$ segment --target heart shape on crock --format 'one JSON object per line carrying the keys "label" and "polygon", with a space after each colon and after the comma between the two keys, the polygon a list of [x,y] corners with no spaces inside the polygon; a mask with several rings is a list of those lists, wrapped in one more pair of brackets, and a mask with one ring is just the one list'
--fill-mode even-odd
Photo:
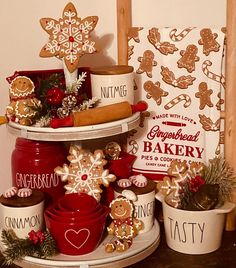
{"label": "heart shape on crock", "polygon": [[74,247],[78,249],[82,248],[88,240],[90,236],[90,230],[86,228],[83,228],[77,231],[73,229],[69,229],[65,232],[64,236],[67,242],[73,246]]}

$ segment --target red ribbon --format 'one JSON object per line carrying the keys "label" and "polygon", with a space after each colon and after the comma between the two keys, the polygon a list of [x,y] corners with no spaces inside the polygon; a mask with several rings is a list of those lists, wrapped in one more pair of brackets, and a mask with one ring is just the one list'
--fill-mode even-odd
{"label": "red ribbon", "polygon": [[10,101],[17,101],[27,99],[31,98],[29,99],[31,99],[35,98],[35,94],[31,94],[27,96],[17,97],[12,97],[14,96],[10,97]]}
{"label": "red ribbon", "polygon": [[123,224],[127,224],[131,226],[133,225],[133,218],[131,217],[127,217],[129,218],[122,219],[118,219],[114,220],[115,227],[116,226],[121,226]]}

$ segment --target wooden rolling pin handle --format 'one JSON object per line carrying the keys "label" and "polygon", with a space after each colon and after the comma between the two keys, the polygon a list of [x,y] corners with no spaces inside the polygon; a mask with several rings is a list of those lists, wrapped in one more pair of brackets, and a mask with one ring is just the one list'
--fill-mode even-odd
{"label": "wooden rolling pin handle", "polygon": [[134,105],[131,105],[132,110],[132,114],[133,114],[137,112],[141,112],[147,110],[148,106],[148,105],[145,101],[141,101],[136,104]]}
{"label": "wooden rolling pin handle", "polygon": [[64,118],[53,118],[50,123],[50,125],[52,128],[67,127],[72,127],[74,124],[72,116],[68,116]]}

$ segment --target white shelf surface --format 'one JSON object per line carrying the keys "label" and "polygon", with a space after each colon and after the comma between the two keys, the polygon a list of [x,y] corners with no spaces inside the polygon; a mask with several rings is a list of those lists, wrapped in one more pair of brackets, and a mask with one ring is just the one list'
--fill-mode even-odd
{"label": "white shelf surface", "polygon": [[108,253],[105,252],[105,244],[110,241],[114,237],[108,236],[104,239],[96,250],[88,254],[76,256],[72,256],[61,254],[56,255],[49,259],[43,259],[27,256],[21,262],[17,262],[16,264],[25,268],[34,267],[65,267],[63,268],[71,267],[90,268],[107,267],[118,268],[126,266],[131,265],[145,258],[155,251],[158,246],[160,242],[160,228],[159,224],[157,220],[155,220],[153,227],[150,231],[138,235],[134,238],[132,246],[126,251],[121,253],[118,252]]}
{"label": "white shelf surface", "polygon": [[66,127],[54,129],[49,127],[43,127],[25,126],[12,122],[7,123],[8,129],[11,134],[24,138],[33,140],[54,141],[66,141],[87,140],[107,137],[124,133],[129,131],[138,127],[140,119],[140,114],[136,113],[130,117],[124,119],[106,123],[94,125],[77,127]]}

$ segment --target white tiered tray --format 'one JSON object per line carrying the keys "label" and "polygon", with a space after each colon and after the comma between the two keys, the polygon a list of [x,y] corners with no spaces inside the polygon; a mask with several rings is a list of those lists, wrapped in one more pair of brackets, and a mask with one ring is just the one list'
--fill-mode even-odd
{"label": "white tiered tray", "polygon": [[49,259],[42,259],[28,256],[23,259],[23,261],[15,263],[18,265],[25,268],[29,268],[34,267],[34,268],[51,267],[61,267],[68,268],[66,267],[95,268],[103,268],[107,267],[118,268],[127,266],[138,262],[142,260],[148,256],[155,251],[158,246],[160,242],[160,230],[159,223],[155,220],[153,228],[149,231],[145,233],[141,234],[134,238],[131,248],[126,251],[122,253],[115,252],[111,253],[106,253],[104,245],[114,237],[107,236],[97,249],[91,253],[83,255],[77,256],[71,256],[60,254],[53,257]]}
{"label": "white tiered tray", "polygon": [[84,140],[100,138],[121,134],[129,131],[138,127],[139,123],[140,115],[141,114],[137,113],[128,118],[107,123],[88,126],[74,127],[66,127],[54,129],[49,127],[41,127],[25,126],[12,122],[8,122],[8,128],[10,133],[20,137],[33,140],[56,141],[67,141]]}

